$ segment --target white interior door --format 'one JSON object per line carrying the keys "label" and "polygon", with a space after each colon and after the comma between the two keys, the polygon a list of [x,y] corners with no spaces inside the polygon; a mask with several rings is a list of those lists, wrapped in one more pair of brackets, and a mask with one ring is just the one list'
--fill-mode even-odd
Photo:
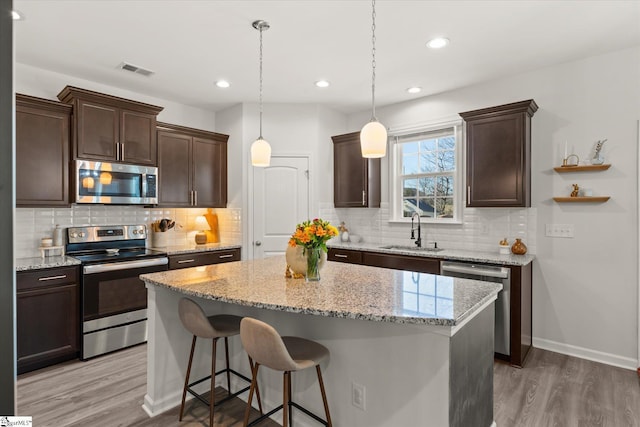
{"label": "white interior door", "polygon": [[309,218],[309,157],[271,157],[270,166],[265,168],[254,168],[253,183],[253,230],[254,234],[253,243],[253,259],[284,254],[289,239],[297,224]]}

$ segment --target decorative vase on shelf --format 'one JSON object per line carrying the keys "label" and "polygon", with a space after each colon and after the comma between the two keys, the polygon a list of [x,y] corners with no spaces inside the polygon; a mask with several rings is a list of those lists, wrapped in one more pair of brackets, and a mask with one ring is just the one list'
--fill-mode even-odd
{"label": "decorative vase on shelf", "polygon": [[[293,278],[301,278],[307,276],[308,264],[308,255],[311,249],[306,249],[302,246],[288,246],[285,253],[286,261],[289,268],[293,274]],[[324,265],[327,258],[327,254],[319,248],[320,252],[318,264],[318,272]],[[319,281],[319,274],[317,279]]]}
{"label": "decorative vase on shelf", "polygon": [[526,245],[522,242],[520,238],[516,238],[514,243],[511,248],[512,253],[518,255],[522,255],[526,254],[527,250],[527,249]]}

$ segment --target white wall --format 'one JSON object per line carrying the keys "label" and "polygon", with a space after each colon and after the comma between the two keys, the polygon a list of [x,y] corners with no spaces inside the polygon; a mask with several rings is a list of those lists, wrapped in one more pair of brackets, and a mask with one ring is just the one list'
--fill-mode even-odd
{"label": "white wall", "polygon": [[[206,110],[200,109],[122,89],[115,87],[77,78],[73,76],[58,73],[18,63],[15,63],[15,92],[57,101],[57,95],[65,86],[69,85],[141,102],[164,107],[157,117],[159,121],[211,131],[216,131],[215,124],[215,113]],[[137,75],[132,75],[132,79],[140,79],[145,77]]]}
{"label": "white wall", "polygon": [[[640,48],[636,47],[603,55],[566,63],[501,80],[377,109],[378,119],[387,126],[398,126],[438,120],[465,111],[533,98],[540,107],[532,120],[532,207],[537,208],[536,255],[534,266],[534,282],[533,321],[534,345],[634,369],[637,365],[638,333],[638,294],[637,154],[637,121],[640,117]],[[552,167],[560,165],[564,141],[583,159],[590,158],[595,141],[608,138],[603,150],[611,169],[597,173],[557,174]],[[572,182],[593,189],[594,195],[610,195],[612,200],[603,204],[559,204],[552,201],[553,196],[568,196]],[[544,235],[545,223],[575,224],[575,237],[571,239],[549,238]],[[368,119],[369,111],[349,116],[349,130],[357,130]],[[383,182],[389,174],[383,168]],[[383,194],[383,201],[388,201],[388,194]]]}
{"label": "white wall", "polygon": [[[270,143],[273,155],[308,155],[310,159],[311,178],[310,185],[311,215],[318,215],[321,200],[332,200],[333,188],[333,165],[331,135],[343,133],[346,125],[346,115],[322,106],[305,104],[263,104],[263,137]],[[253,169],[250,165],[250,146],[259,135],[259,104],[246,103],[218,112],[216,116],[218,131],[229,134],[229,193],[230,207],[236,207],[242,199],[242,216],[248,220],[243,222],[243,246],[248,249],[242,253],[251,257],[250,252],[253,228],[251,224],[252,194]]]}

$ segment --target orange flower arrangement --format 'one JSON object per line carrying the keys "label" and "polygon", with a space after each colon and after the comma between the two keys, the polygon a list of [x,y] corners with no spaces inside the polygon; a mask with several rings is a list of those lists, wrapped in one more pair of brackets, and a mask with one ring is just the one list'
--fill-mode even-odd
{"label": "orange flower arrangement", "polygon": [[296,230],[292,235],[289,241],[289,247],[302,246],[306,248],[320,248],[324,251],[327,252],[326,242],[333,237],[338,236],[338,229],[326,221],[316,218],[312,221],[308,220],[296,226]]}

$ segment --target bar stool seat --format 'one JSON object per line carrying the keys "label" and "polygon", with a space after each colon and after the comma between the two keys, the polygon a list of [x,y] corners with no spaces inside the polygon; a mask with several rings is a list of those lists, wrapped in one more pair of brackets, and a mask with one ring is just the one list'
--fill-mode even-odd
{"label": "bar stool seat", "polygon": [[[291,409],[295,407],[325,426],[332,426],[329,409],[319,364],[330,356],[329,350],[324,346],[314,341],[299,337],[286,336],[281,337],[273,327],[256,319],[246,317],[241,320],[240,334],[243,345],[253,363],[251,387],[243,426],[253,426],[281,409],[283,410],[283,427],[288,427],[289,418],[292,418]],[[258,390],[257,378],[260,365],[283,372],[283,404],[249,423],[251,404],[254,392]],[[325,421],[305,408],[292,401],[291,384],[291,372],[305,369],[316,367],[317,376],[325,411]]]}
{"label": "bar stool seat", "polygon": [[[206,316],[200,305],[188,298],[182,298],[179,302],[179,317],[184,327],[193,335],[187,371],[184,385],[180,410],[179,420],[182,421],[187,391],[209,408],[210,427],[214,425],[214,405],[223,403],[250,389],[250,385],[232,394],[231,392],[230,373],[250,383],[252,380],[230,368],[229,362],[228,337],[239,334],[242,317],[233,315],[220,315]],[[190,376],[197,337],[207,339],[212,339],[212,352],[211,375],[190,383]],[[228,396],[214,403],[215,376],[226,372]],[[216,372],[216,352],[217,340],[224,337],[225,349],[226,368]],[[202,395],[194,391],[192,387],[209,379],[211,380],[209,401],[205,400]],[[261,402],[258,390],[257,394],[259,408],[262,414]],[[249,356],[249,364],[253,373],[253,362]]]}

